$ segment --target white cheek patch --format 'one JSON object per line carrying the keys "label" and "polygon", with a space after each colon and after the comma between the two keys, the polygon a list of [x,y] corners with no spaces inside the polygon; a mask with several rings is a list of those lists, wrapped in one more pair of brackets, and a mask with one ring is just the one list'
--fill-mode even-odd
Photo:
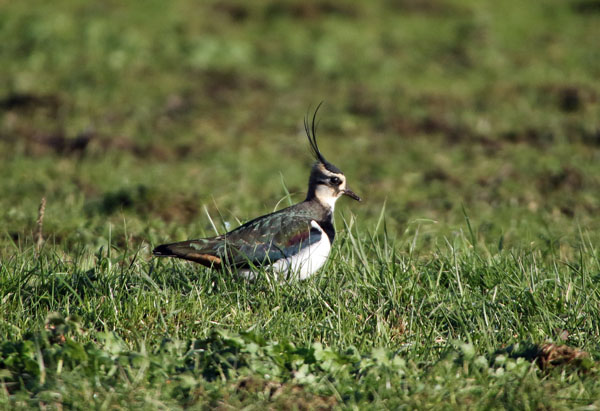
{"label": "white cheek patch", "polygon": [[319,202],[324,205],[328,207],[333,211],[334,209],[335,203],[341,194],[342,193],[335,193],[334,189],[328,186],[323,185],[319,185],[315,191],[315,195]]}

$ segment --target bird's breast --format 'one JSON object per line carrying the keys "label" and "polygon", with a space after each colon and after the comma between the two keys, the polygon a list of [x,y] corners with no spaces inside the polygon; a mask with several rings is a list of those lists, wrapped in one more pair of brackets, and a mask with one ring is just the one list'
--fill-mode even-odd
{"label": "bird's breast", "polygon": [[[288,257],[277,260],[268,269],[280,279],[293,280],[291,279],[303,280],[311,276],[319,270],[326,262],[331,250],[331,243],[328,236],[320,225],[313,220],[310,225],[321,233],[320,240],[302,249],[297,253]],[[239,270],[238,274],[249,279],[255,279],[256,273],[249,269]]]}

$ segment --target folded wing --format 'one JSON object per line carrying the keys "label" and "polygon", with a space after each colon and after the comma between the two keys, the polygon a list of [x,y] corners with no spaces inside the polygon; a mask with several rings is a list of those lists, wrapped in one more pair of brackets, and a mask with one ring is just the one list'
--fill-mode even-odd
{"label": "folded wing", "polygon": [[158,246],[153,252],[156,256],[169,256],[189,260],[210,267],[219,267],[223,265],[237,269],[265,266],[283,258],[288,258],[320,240],[322,235],[321,231],[311,226],[311,217],[295,215],[293,219],[282,213],[275,213],[268,216],[251,221],[224,235],[211,238],[186,241]]}

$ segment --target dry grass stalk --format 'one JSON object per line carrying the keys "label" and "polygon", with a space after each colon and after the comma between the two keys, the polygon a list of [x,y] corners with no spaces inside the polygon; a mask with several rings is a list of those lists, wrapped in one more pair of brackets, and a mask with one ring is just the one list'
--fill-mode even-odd
{"label": "dry grass stalk", "polygon": [[36,251],[39,252],[44,241],[43,234],[43,223],[45,212],[46,202],[46,198],[42,197],[38,211],[38,217],[36,223],[37,227],[34,240],[35,241]]}

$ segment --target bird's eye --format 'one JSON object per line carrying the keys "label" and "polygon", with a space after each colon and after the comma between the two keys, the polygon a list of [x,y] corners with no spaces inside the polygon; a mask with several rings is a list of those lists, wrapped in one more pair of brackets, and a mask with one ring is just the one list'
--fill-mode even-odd
{"label": "bird's eye", "polygon": [[342,182],[340,178],[336,177],[331,177],[330,179],[330,183],[333,185],[339,186]]}

